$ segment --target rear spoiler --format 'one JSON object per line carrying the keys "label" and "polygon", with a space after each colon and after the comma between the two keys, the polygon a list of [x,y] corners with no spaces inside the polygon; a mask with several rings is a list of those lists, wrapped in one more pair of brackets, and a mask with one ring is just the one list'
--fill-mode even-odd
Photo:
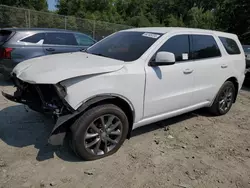
{"label": "rear spoiler", "polygon": [[[8,35],[8,37],[7,37],[2,41],[0,41],[0,45],[2,45],[8,41],[14,36],[16,32],[13,30],[4,29],[0,29],[0,34],[6,33],[4,34]],[[8,34],[9,32],[9,35]]]}

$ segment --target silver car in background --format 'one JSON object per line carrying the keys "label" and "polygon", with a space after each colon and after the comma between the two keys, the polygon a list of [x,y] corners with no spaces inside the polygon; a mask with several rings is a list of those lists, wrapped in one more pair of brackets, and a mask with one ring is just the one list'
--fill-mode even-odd
{"label": "silver car in background", "polygon": [[0,30],[0,74],[4,75],[5,79],[9,77],[10,73],[17,64],[25,60],[46,55],[62,53],[73,52],[82,50],[87,48],[95,43],[96,41],[90,37],[82,33],[71,31],[59,29],[52,29],[32,28],[26,29],[28,28],[6,28]]}

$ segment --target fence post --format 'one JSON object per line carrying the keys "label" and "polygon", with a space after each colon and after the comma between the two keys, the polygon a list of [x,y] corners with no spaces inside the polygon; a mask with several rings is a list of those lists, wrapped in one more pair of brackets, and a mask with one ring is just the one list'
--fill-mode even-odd
{"label": "fence post", "polygon": [[30,14],[30,10],[28,10],[28,17],[29,23],[28,21],[29,25],[29,29],[31,26]]}
{"label": "fence post", "polygon": [[28,20],[27,11],[25,9],[25,23],[27,29],[28,27]]}
{"label": "fence post", "polygon": [[93,39],[95,39],[95,34],[96,24],[96,20],[94,18],[93,23],[93,37],[92,35]]}
{"label": "fence post", "polygon": [[65,24],[65,31],[67,28],[67,17],[66,15],[64,20]]}

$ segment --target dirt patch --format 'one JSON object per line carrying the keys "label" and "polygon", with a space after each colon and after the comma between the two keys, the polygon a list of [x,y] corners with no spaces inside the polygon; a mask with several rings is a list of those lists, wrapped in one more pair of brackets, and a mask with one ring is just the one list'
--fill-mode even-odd
{"label": "dirt patch", "polygon": [[[188,188],[218,187],[227,188],[250,188],[250,93],[249,89],[242,89],[236,104],[227,115],[219,117],[212,117],[203,110],[198,111],[143,127],[134,131],[131,139],[126,141],[122,147],[116,154],[100,160],[89,162],[82,162],[73,154],[67,145],[62,147],[54,147],[47,144],[47,138],[53,126],[53,122],[39,114],[25,109],[23,105],[19,105],[8,101],[1,96],[0,97],[0,188],[6,188],[27,187],[31,188],[52,187],[86,187],[113,187],[126,188],[130,187],[139,188],[173,187]],[[12,85],[0,82],[0,90],[13,91]]]}

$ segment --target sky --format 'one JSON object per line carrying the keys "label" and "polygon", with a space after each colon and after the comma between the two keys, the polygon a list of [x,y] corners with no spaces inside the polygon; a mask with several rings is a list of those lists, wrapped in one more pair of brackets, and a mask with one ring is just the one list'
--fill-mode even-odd
{"label": "sky", "polygon": [[56,0],[47,0],[48,5],[48,9],[52,11],[55,10],[56,10],[55,4],[56,6]]}

